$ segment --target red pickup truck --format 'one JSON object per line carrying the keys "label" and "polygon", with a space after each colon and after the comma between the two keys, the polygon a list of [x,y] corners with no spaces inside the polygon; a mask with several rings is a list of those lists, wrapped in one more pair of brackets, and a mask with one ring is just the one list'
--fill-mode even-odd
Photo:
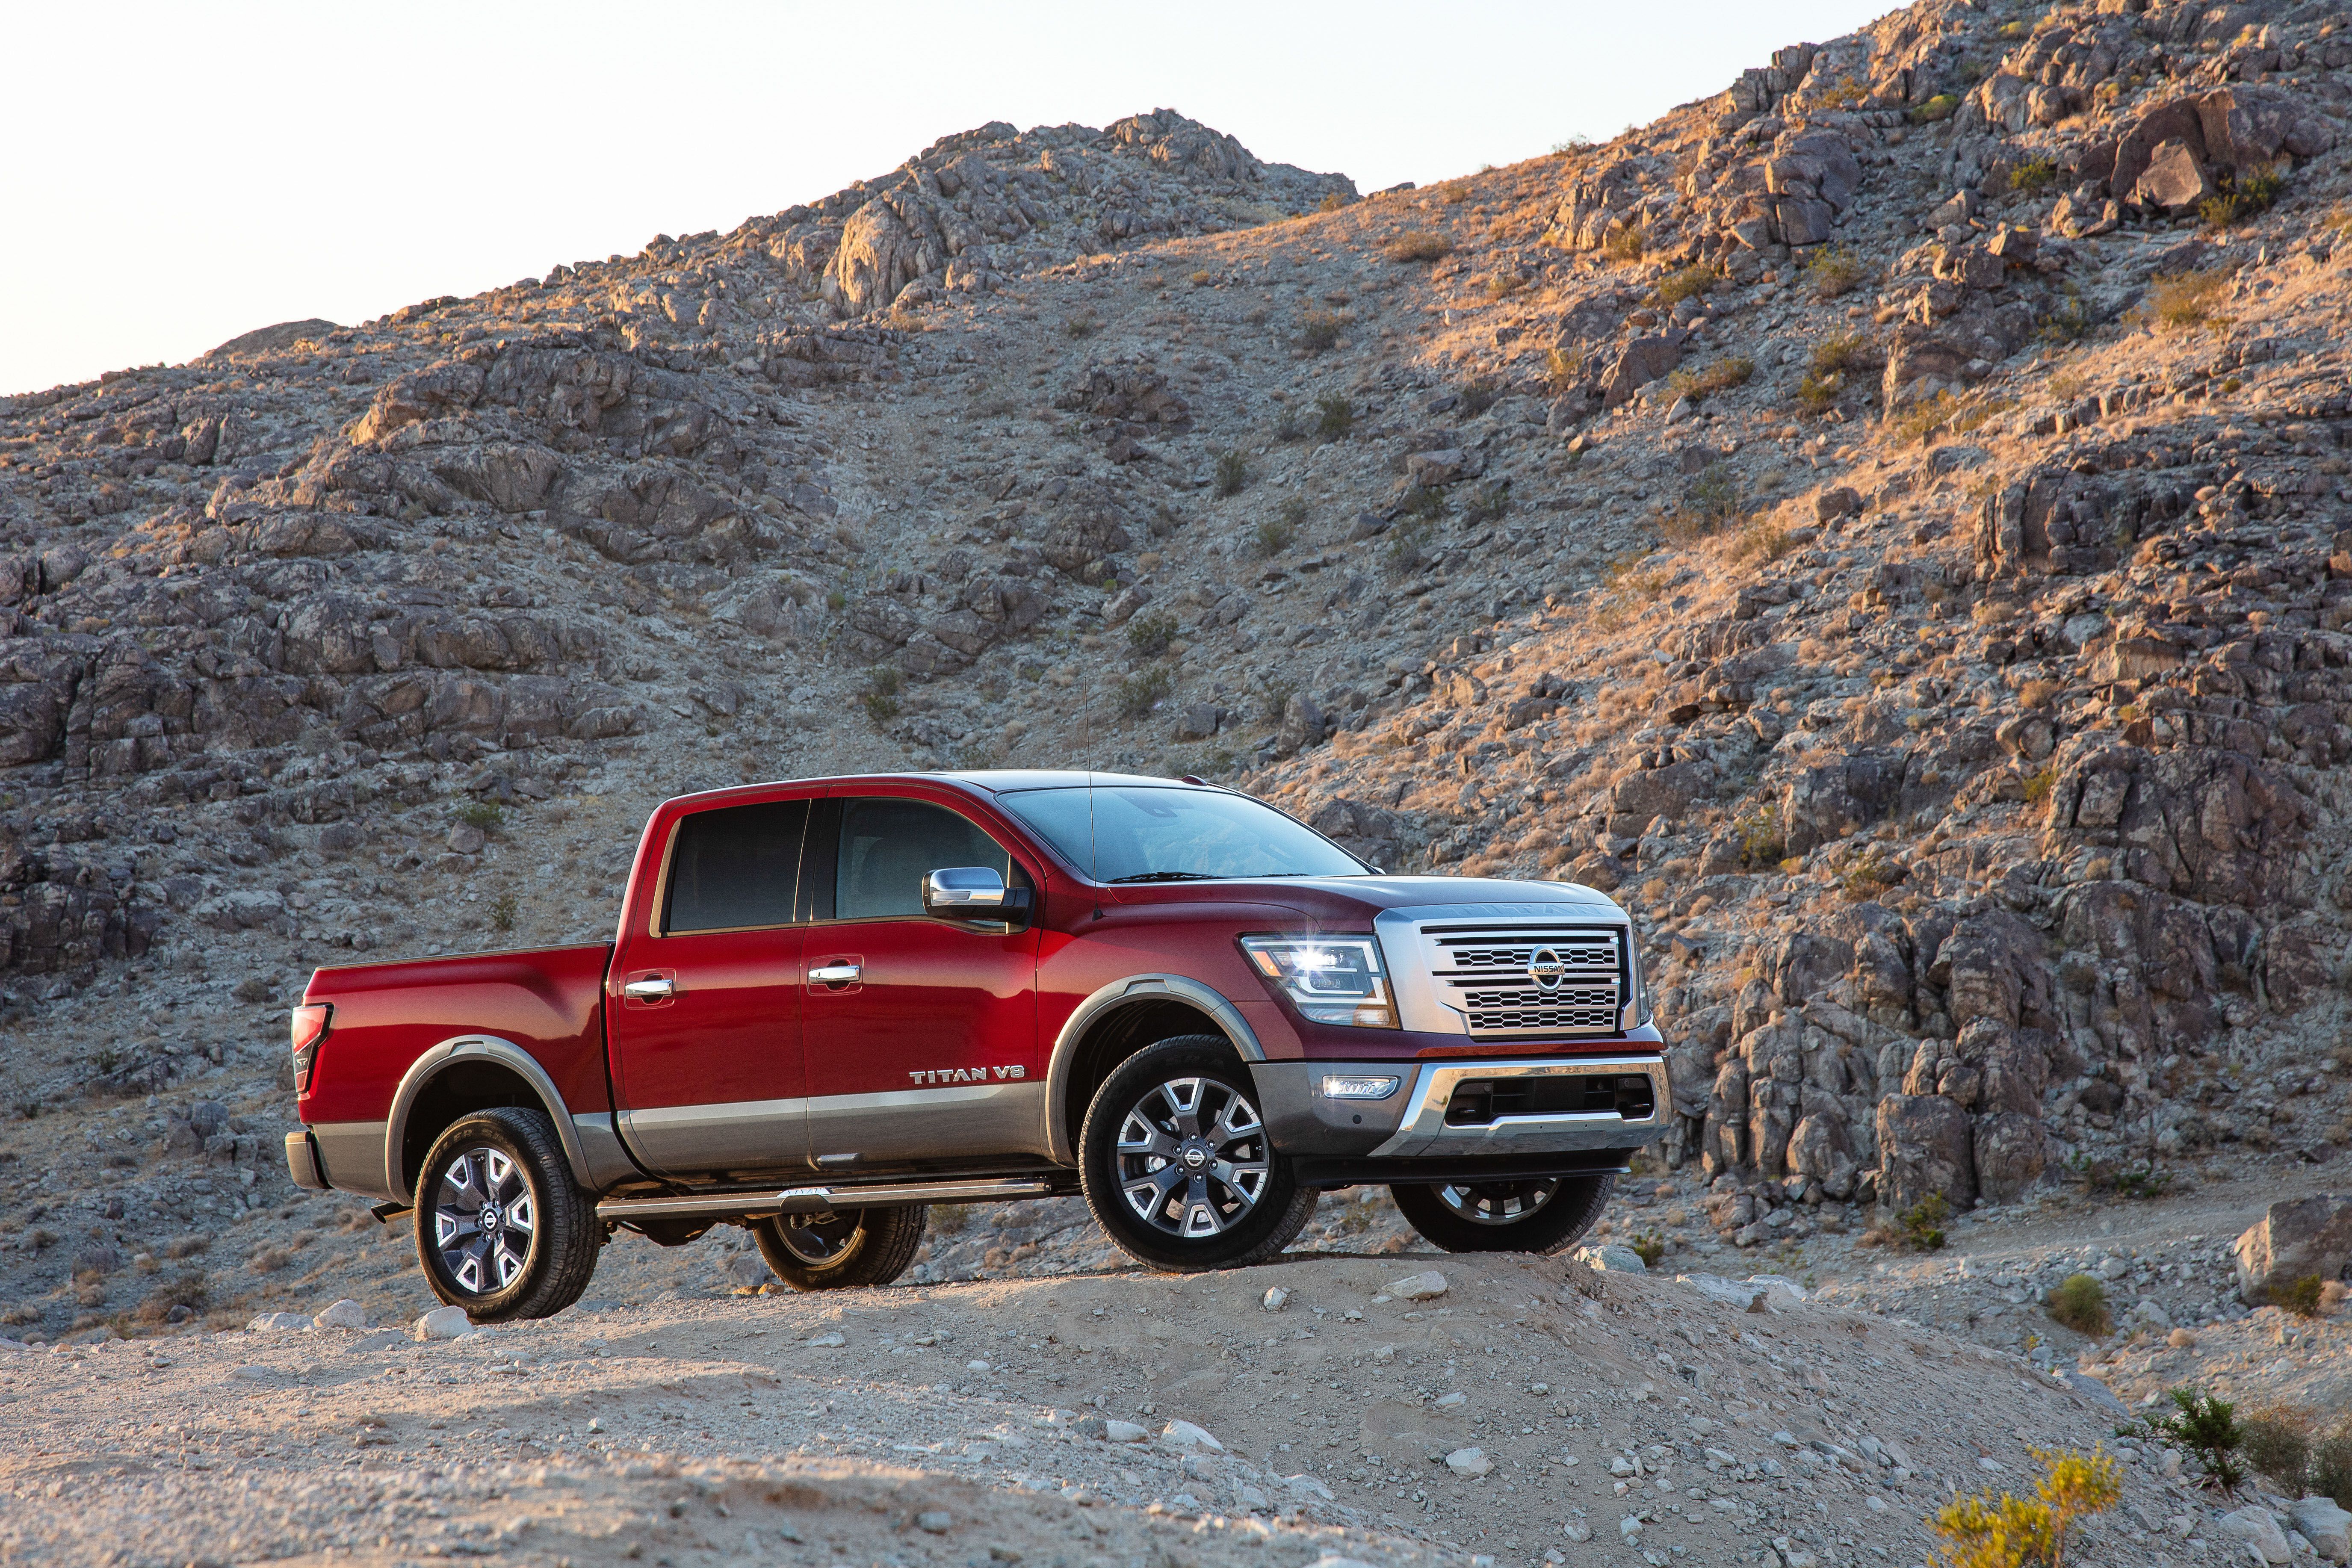
{"label": "red pickup truck", "polygon": [[680,1246],[720,1223],[746,1226],[776,1274],[798,1289],[887,1283],[911,1262],[930,1205],[1081,1193],[1108,1235],[1147,1266],[1184,1271],[1270,1259],[1298,1233],[1321,1190],[1381,1182],[1419,1233],[1448,1250],[1558,1250],[1591,1227],[1633,1151],[1664,1132],[1672,1100],[1630,921],[1612,900],[1578,885],[1387,875],[1270,805],[1200,782],[1088,773],[1003,771],[792,781],[683,796],[658,806],[646,825],[613,942],[317,970],[291,1022],[300,1130],[286,1140],[294,1181],[378,1197],[385,1218],[413,1208],[422,1266],[436,1293],[481,1321],[551,1314],[576,1300],[616,1227]]}

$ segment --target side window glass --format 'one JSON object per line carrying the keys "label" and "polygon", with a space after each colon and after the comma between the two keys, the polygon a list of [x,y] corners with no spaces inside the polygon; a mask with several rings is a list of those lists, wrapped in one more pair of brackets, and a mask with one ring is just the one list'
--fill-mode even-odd
{"label": "side window glass", "polygon": [[804,799],[728,807],[696,813],[681,820],[677,832],[667,885],[662,929],[667,934],[789,924],[793,920],[802,838],[811,805]]}
{"label": "side window glass", "polygon": [[979,827],[951,810],[926,802],[898,798],[862,797],[845,800],[837,859],[835,918],[846,920],[922,915],[921,881],[932,870],[955,867],[991,867],[1005,877],[1009,887],[1023,884],[1007,851]]}

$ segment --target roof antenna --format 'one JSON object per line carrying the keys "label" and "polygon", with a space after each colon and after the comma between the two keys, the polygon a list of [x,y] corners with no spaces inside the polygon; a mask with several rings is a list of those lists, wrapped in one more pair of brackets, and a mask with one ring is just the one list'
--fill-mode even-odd
{"label": "roof antenna", "polygon": [[1095,888],[1095,898],[1093,918],[1097,921],[1103,918],[1099,897],[1099,877],[1098,837],[1096,827],[1095,790],[1093,770],[1089,769],[1087,773],[1089,816],[1089,847],[1090,861],[1088,870],[1089,879]]}

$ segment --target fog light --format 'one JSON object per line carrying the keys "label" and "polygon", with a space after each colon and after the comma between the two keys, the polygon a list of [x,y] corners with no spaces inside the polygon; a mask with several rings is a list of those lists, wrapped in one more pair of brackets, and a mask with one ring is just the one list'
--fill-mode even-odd
{"label": "fog light", "polygon": [[1401,1079],[1394,1076],[1356,1076],[1327,1075],[1322,1080],[1322,1092],[1328,1100],[1378,1100],[1387,1099],[1396,1091]]}

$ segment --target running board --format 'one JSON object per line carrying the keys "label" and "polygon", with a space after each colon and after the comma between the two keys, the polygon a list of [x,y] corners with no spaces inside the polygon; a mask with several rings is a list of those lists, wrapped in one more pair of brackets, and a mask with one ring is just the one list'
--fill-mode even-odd
{"label": "running board", "polygon": [[782,1214],[819,1214],[835,1210],[1051,1196],[1051,1184],[1044,1179],[1009,1179],[797,1187],[771,1192],[717,1193],[688,1196],[604,1200],[595,1210],[600,1221],[623,1223],[644,1219],[720,1217],[761,1218]]}

